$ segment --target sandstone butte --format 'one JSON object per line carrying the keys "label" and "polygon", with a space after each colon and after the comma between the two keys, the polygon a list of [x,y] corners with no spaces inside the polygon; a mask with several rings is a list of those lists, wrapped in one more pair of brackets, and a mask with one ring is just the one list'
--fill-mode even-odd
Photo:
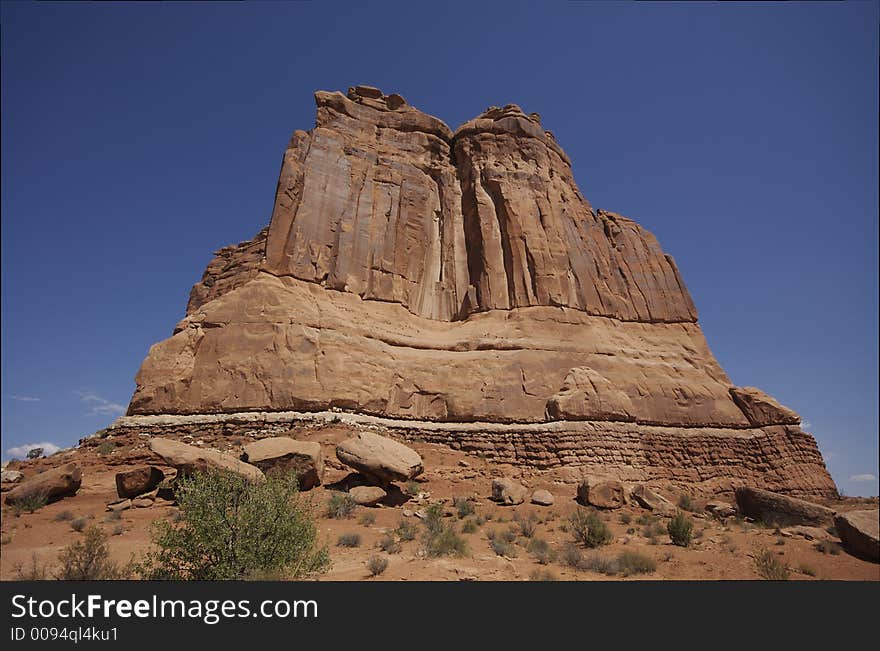
{"label": "sandstone butte", "polygon": [[517,106],[492,107],[456,130],[407,104],[401,96],[362,85],[347,92],[316,92],[316,126],[310,131],[295,131],[284,154],[270,223],[251,240],[219,250],[191,292],[186,314],[169,339],[153,345],[139,371],[128,413],[110,427],[163,436],[197,431],[278,434],[306,420],[336,420],[380,426],[393,436],[444,443],[498,461],[544,469],[565,466],[627,480],[667,480],[715,491],[746,485],[802,496],[835,496],[837,492],[812,435],[801,430],[799,416],[758,389],[734,386],[712,354],[697,322],[697,312],[673,258],[663,252],[654,236],[626,217],[592,207],[575,184],[569,159],[535,112],[527,115]]}

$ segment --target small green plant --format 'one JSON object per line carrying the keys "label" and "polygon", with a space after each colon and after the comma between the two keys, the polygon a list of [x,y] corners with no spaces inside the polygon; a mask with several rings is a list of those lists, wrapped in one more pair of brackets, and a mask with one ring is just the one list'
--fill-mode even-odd
{"label": "small green plant", "polygon": [[799,572],[807,576],[816,577],[817,573],[815,569],[810,566],[805,564],[801,564],[798,569]]}
{"label": "small green plant", "polygon": [[698,512],[699,508],[692,498],[689,494],[681,494],[678,501],[678,507],[684,511],[693,512]]}
{"label": "small green plant", "polygon": [[573,544],[568,544],[562,548],[562,562],[566,565],[575,569],[582,569],[582,565],[584,564],[584,557],[581,550]]}
{"label": "small green plant", "polygon": [[359,523],[364,526],[372,526],[375,522],[375,514],[371,512],[364,512],[359,519]]}
{"label": "small green plant", "polygon": [[400,540],[404,542],[408,542],[414,540],[417,534],[417,529],[415,524],[403,518],[401,518],[395,531]]}
{"label": "small green plant", "polygon": [[693,528],[693,521],[682,513],[679,512],[671,519],[667,526],[667,531],[672,543],[678,546],[684,547],[688,547],[691,541]]}
{"label": "small green plant", "polygon": [[463,519],[471,515],[475,514],[475,508],[472,502],[470,502],[466,497],[453,497],[453,505],[457,512],[459,519]]}
{"label": "small green plant", "polygon": [[639,526],[652,526],[660,521],[658,517],[648,513],[640,515],[636,522]]}
{"label": "small green plant", "polygon": [[100,455],[105,455],[110,454],[116,450],[116,444],[110,441],[103,441],[97,448],[96,452]]}
{"label": "small green plant", "polygon": [[620,554],[617,558],[617,562],[620,573],[624,576],[628,576],[638,574],[646,574],[653,573],[656,569],[656,562],[651,558],[645,555],[630,551],[627,551]]}
{"label": "small green plant", "polygon": [[352,548],[359,547],[361,542],[361,536],[356,533],[347,533],[339,536],[337,540],[337,546],[342,547]]}
{"label": "small green plant", "polygon": [[389,562],[387,558],[373,554],[367,561],[367,568],[371,576],[377,576],[383,573],[387,569]]}
{"label": "small green plant", "polygon": [[619,519],[621,524],[628,525],[631,523],[632,519],[631,514],[625,512],[621,514]]}
{"label": "small green plant", "polygon": [[462,533],[468,534],[476,532],[479,527],[475,518],[468,518],[462,525]]}
{"label": "small green plant", "polygon": [[138,573],[146,579],[221,580],[273,577],[300,579],[324,570],[330,562],[326,547],[319,546],[312,505],[299,494],[298,483],[294,474],[271,474],[261,483],[252,483],[240,476],[223,472],[198,472],[177,480],[177,498],[180,516],[178,524],[159,519],[154,525],[153,536],[154,551],[149,552],[137,567]]}
{"label": "small green plant", "polygon": [[112,532],[112,535],[116,536],[120,535],[124,533],[124,529],[123,525],[120,524],[115,526]]}
{"label": "small green plant", "polygon": [[557,576],[547,569],[536,569],[530,573],[529,580],[532,581],[556,581],[558,580]]}
{"label": "small green plant", "polygon": [[71,520],[70,525],[74,531],[81,532],[85,529],[89,522],[88,518],[84,516],[81,516]]}
{"label": "small green plant", "polygon": [[466,554],[467,550],[466,542],[458,535],[452,522],[447,523],[443,521],[443,507],[439,504],[433,504],[426,509],[426,515],[423,521],[425,528],[423,539],[424,552],[428,557],[451,556],[462,556]]}
{"label": "small green plant", "polygon": [[815,546],[817,550],[824,554],[828,554],[836,556],[840,554],[840,547],[837,543],[827,540],[823,540],[818,542]]}
{"label": "small green plant", "polygon": [[534,537],[529,540],[527,547],[528,551],[539,564],[546,565],[552,563],[556,557],[556,552],[546,540],[538,537]]}
{"label": "small green plant", "polygon": [[533,513],[523,514],[517,512],[514,516],[514,521],[518,528],[520,535],[526,538],[532,538],[536,531],[537,518]]}
{"label": "small green plant", "polygon": [[58,522],[62,522],[72,520],[74,516],[73,512],[69,510],[64,510],[54,515],[53,521]]}
{"label": "small green plant", "polygon": [[378,544],[379,549],[389,554],[398,554],[401,550],[401,545],[396,540],[393,535],[386,533],[380,540]]}
{"label": "small green plant", "polygon": [[114,522],[120,521],[122,518],[122,513],[119,511],[111,511],[105,516],[104,521],[109,523]]}
{"label": "small green plant", "polygon": [[335,519],[347,519],[352,517],[357,505],[351,496],[346,493],[335,492],[328,501],[326,513],[328,517]]}
{"label": "small green plant", "polygon": [[610,543],[613,537],[610,530],[605,523],[597,513],[581,508],[579,508],[569,516],[569,527],[576,542],[588,548],[595,548]]}
{"label": "small green plant", "polygon": [[48,503],[47,494],[42,491],[32,491],[16,501],[13,507],[14,513],[17,517],[23,512],[32,513],[44,507]]}
{"label": "small green plant", "polygon": [[410,481],[405,485],[404,490],[405,494],[411,497],[416,497],[421,491],[419,483],[414,481]]}
{"label": "small green plant", "polygon": [[765,549],[758,549],[754,555],[754,562],[757,573],[765,580],[780,581],[789,580],[789,568],[777,558],[775,554],[769,550]]}
{"label": "small green plant", "polygon": [[511,558],[517,557],[517,550],[515,545],[500,538],[498,537],[490,539],[489,544],[490,548],[499,556]]}
{"label": "small green plant", "polygon": [[106,535],[99,527],[92,525],[85,530],[82,538],[75,541],[66,547],[59,556],[60,568],[57,574],[57,579],[82,581],[89,580],[111,580],[121,578],[122,573],[116,563],[110,561]]}

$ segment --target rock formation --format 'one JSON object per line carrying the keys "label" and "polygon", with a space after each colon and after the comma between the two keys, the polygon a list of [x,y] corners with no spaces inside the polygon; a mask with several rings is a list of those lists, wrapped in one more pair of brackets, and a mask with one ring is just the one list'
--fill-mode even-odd
{"label": "rock formation", "polygon": [[270,224],[252,240],[220,250],[191,292],[187,313],[170,338],[153,346],[141,368],[128,414],[113,427],[145,428],[160,435],[193,419],[221,424],[228,431],[247,431],[249,422],[277,419],[279,433],[304,413],[337,409],[396,421],[387,426],[402,436],[417,429],[422,437],[482,452],[491,458],[546,467],[573,462],[592,471],[635,469],[640,479],[665,478],[730,487],[747,481],[779,492],[830,495],[837,493],[812,437],[800,430],[798,416],[759,390],[735,387],[713,357],[699,328],[696,310],[674,262],[652,235],[628,218],[592,207],[576,187],[568,158],[537,117],[513,105],[493,107],[453,132],[441,121],[410,106],[398,95],[359,85],[346,94],[318,91],[315,129],[295,132],[284,155]]}

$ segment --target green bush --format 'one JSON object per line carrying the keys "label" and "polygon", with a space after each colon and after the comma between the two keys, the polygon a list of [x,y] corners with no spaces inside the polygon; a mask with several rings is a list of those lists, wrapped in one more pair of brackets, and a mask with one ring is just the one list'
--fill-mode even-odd
{"label": "green bush", "polygon": [[110,441],[105,441],[100,444],[97,448],[97,454],[102,455],[106,455],[112,453],[117,448],[116,444]]}
{"label": "green bush", "polygon": [[401,552],[401,546],[395,539],[393,535],[386,533],[380,540],[378,547],[383,551],[389,554],[395,554]]}
{"label": "green bush", "polygon": [[670,521],[667,526],[667,531],[673,544],[684,547],[688,547],[691,541],[693,526],[693,521],[682,513],[677,513]]}
{"label": "green bush", "polygon": [[107,545],[107,536],[99,527],[92,525],[85,530],[82,538],[73,542],[64,549],[59,556],[60,568],[56,576],[60,580],[73,580],[77,581],[96,580],[112,580],[122,578],[122,573],[117,565],[109,559],[109,551]]}
{"label": "green bush", "polygon": [[629,525],[632,521],[631,514],[625,512],[620,515],[619,519],[621,523],[625,525]]}
{"label": "green bush", "polygon": [[178,479],[176,493],[181,520],[175,525],[161,519],[154,524],[153,540],[156,550],[146,555],[138,570],[147,579],[226,580],[281,576],[292,579],[297,579],[325,570],[329,564],[327,548],[319,547],[311,505],[298,494],[298,485],[294,475],[272,474],[264,482],[254,483],[231,473],[207,472]]}
{"label": "green bush", "polygon": [[699,508],[694,501],[690,495],[686,494],[681,494],[678,501],[678,507],[683,510],[690,512],[698,512]]}
{"label": "green bush", "polygon": [[555,574],[550,571],[546,569],[537,569],[530,573],[529,580],[532,581],[557,581],[558,579]]}
{"label": "green bush", "polygon": [[445,523],[443,519],[443,507],[439,504],[433,504],[426,509],[426,515],[423,521],[425,528],[423,540],[425,554],[430,557],[447,556],[462,556],[466,554],[467,550],[466,542],[456,533],[453,522]]}
{"label": "green bush", "polygon": [[359,524],[366,526],[372,526],[375,522],[375,514],[370,512],[365,512],[359,519]]}
{"label": "green bush", "polygon": [[536,531],[536,527],[537,519],[535,515],[531,513],[526,515],[518,512],[514,514],[514,520],[519,530],[520,535],[526,538],[532,538]]}
{"label": "green bush", "polygon": [[367,562],[367,567],[372,577],[373,576],[377,576],[383,573],[387,568],[389,563],[388,559],[377,555],[372,555]]}
{"label": "green bush", "polygon": [[462,528],[462,533],[468,534],[476,532],[478,530],[479,526],[477,522],[474,518],[469,518],[463,523]]}
{"label": "green bush", "polygon": [[652,558],[636,552],[628,551],[620,554],[617,558],[617,562],[621,574],[628,576],[636,574],[644,574],[653,573],[656,569],[656,563]]}
{"label": "green bush", "polygon": [[340,493],[336,492],[329,499],[327,505],[327,516],[336,519],[347,519],[352,517],[357,505],[351,496],[346,493]]}
{"label": "green bush", "polygon": [[59,522],[68,521],[73,519],[74,515],[72,511],[68,510],[64,510],[55,515],[52,521]]}
{"label": "green bush", "polygon": [[569,516],[569,527],[574,537],[575,541],[584,546],[590,548],[595,548],[610,543],[612,539],[611,532],[605,523],[597,513],[581,508],[579,508]]}
{"label": "green bush", "polygon": [[544,565],[548,564],[554,561],[556,556],[555,552],[549,543],[543,539],[538,537],[534,537],[529,540],[527,547],[528,552],[532,555],[537,562]]}
{"label": "green bush", "polygon": [[453,506],[456,508],[459,519],[463,519],[475,513],[475,508],[472,502],[470,502],[466,497],[453,497]]}
{"label": "green bush", "polygon": [[490,547],[497,555],[512,558],[517,557],[517,551],[515,545],[500,538],[491,538],[489,542]]}
{"label": "green bush", "polygon": [[17,516],[24,512],[32,513],[44,507],[48,502],[47,494],[42,491],[35,491],[17,500],[13,507],[14,514]]}
{"label": "green bush", "polygon": [[340,535],[337,541],[337,546],[351,548],[359,547],[361,542],[361,536],[356,533],[348,533]]}
{"label": "green bush", "polygon": [[401,518],[395,531],[402,542],[408,542],[414,540],[417,534],[417,528],[414,523],[403,518]]}
{"label": "green bush", "polygon": [[87,517],[81,516],[74,519],[70,522],[70,526],[74,531],[81,532],[85,529],[89,521]]}
{"label": "green bush", "polygon": [[754,561],[757,573],[765,580],[780,581],[789,580],[789,570],[787,566],[779,560],[777,556],[772,551],[765,549],[759,549],[754,555]]}

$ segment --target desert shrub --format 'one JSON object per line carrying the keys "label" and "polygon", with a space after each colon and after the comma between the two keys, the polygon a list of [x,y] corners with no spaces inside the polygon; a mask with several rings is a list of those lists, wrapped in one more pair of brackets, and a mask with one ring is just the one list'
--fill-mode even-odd
{"label": "desert shrub", "polygon": [[754,558],[755,567],[758,574],[765,580],[780,581],[789,579],[789,568],[777,558],[775,554],[769,550],[765,549],[755,551]]}
{"label": "desert shrub", "polygon": [[337,546],[350,548],[359,547],[361,542],[361,536],[356,533],[346,533],[339,536],[337,540]]}
{"label": "desert shrub", "polygon": [[336,519],[347,519],[352,517],[357,505],[351,496],[346,493],[335,492],[328,501],[326,513],[328,517]]}
{"label": "desert shrub", "polygon": [[472,502],[470,502],[466,497],[453,497],[453,505],[457,512],[459,519],[463,519],[475,513],[475,508]]}
{"label": "desert shrub", "polygon": [[13,510],[16,517],[25,512],[32,513],[44,507],[48,502],[46,493],[42,491],[34,491],[20,499],[12,506]]}
{"label": "desert shrub", "polygon": [[430,531],[436,531],[443,528],[443,515],[444,509],[442,504],[436,503],[428,506],[425,510],[425,514],[422,520],[423,525]]}
{"label": "desert shrub", "polygon": [[698,512],[699,508],[690,495],[686,494],[681,494],[678,501],[678,507],[684,511],[693,512]]}
{"label": "desert shrub", "polygon": [[652,526],[659,522],[659,518],[658,517],[648,513],[643,513],[645,514],[640,515],[636,522],[638,525],[645,526]]}
{"label": "desert shrub", "polygon": [[838,555],[840,554],[840,546],[836,543],[831,541],[823,540],[818,542],[814,547],[823,554]]}
{"label": "desert shrub", "polygon": [[84,531],[89,522],[88,518],[84,516],[80,516],[72,520],[70,523],[71,528],[75,531],[80,532]]}
{"label": "desert shrub", "polygon": [[555,551],[547,541],[538,537],[533,537],[529,542],[527,546],[528,551],[538,563],[545,565],[554,561],[556,556]]}
{"label": "desert shrub", "polygon": [[377,555],[373,555],[368,559],[366,564],[371,576],[377,576],[383,573],[387,569],[389,562],[387,558]]}
{"label": "desert shrub", "polygon": [[14,580],[21,581],[40,581],[49,579],[48,572],[45,566],[40,564],[36,553],[32,553],[30,564],[26,566],[20,562],[14,563],[12,567]]}
{"label": "desert shrub", "polygon": [[691,541],[693,526],[693,521],[682,513],[677,513],[670,521],[667,526],[667,531],[673,544],[683,547],[688,547]]}
{"label": "desert shrub", "polygon": [[562,562],[566,565],[575,569],[581,569],[584,559],[582,551],[573,544],[564,545],[562,552]]}
{"label": "desert shrub", "polygon": [[550,570],[544,569],[537,569],[530,573],[529,580],[532,581],[556,581],[559,579]]}
{"label": "desert shrub", "polygon": [[404,491],[408,496],[413,497],[417,496],[421,491],[419,483],[414,481],[410,481],[404,486]]}
{"label": "desert shrub", "polygon": [[110,441],[105,441],[100,444],[97,448],[96,452],[100,455],[106,455],[111,453],[117,448],[116,444]]}
{"label": "desert shrub", "polygon": [[116,536],[121,535],[124,531],[124,526],[120,524],[115,526],[112,532],[112,535]]}
{"label": "desert shrub", "polygon": [[807,576],[814,577],[817,575],[816,570],[810,566],[805,564],[801,564],[798,569],[799,572]]}
{"label": "desert shrub", "polygon": [[10,533],[7,534],[3,534],[0,538],[0,545],[6,545],[12,542],[14,536]]}
{"label": "desert shrub", "polygon": [[401,518],[395,531],[401,541],[406,542],[414,540],[417,534],[417,529],[415,524],[405,519]]}
{"label": "desert shrub", "polygon": [[372,526],[375,522],[375,514],[370,512],[365,512],[359,519],[359,523],[364,526]]}
{"label": "desert shrub", "polygon": [[68,510],[64,510],[54,515],[53,521],[58,522],[68,521],[73,519],[74,515],[72,511]]}
{"label": "desert shrub", "polygon": [[380,540],[378,544],[379,549],[389,554],[395,554],[401,552],[401,545],[396,540],[393,535],[386,533]]}
{"label": "desert shrub", "polygon": [[474,518],[469,518],[463,523],[462,528],[462,533],[468,534],[473,533],[477,531],[479,526]]}
{"label": "desert shrub", "polygon": [[632,522],[631,514],[625,512],[621,514],[619,519],[621,524],[628,525]]}
{"label": "desert shrub", "polygon": [[60,567],[56,577],[61,580],[111,580],[121,578],[121,572],[117,564],[109,560],[109,550],[107,544],[107,536],[100,527],[93,525],[85,529],[83,537],[73,542],[62,551],[59,557]]}
{"label": "desert shrub", "polygon": [[324,570],[329,564],[327,548],[319,546],[311,505],[299,495],[297,482],[294,475],[273,474],[260,483],[251,483],[239,476],[228,473],[209,472],[195,474],[178,480],[177,492],[180,520],[176,525],[160,519],[154,524],[153,541],[156,549],[145,557],[137,570],[147,579],[223,580],[251,578],[255,576],[279,576],[296,579]]}
{"label": "desert shrub", "polygon": [[514,521],[518,528],[520,534],[526,538],[531,538],[535,535],[537,519],[535,515],[530,513],[529,515],[521,514],[517,512],[514,516]]}
{"label": "desert shrub", "polygon": [[656,562],[651,558],[645,555],[630,551],[627,551],[620,554],[617,558],[617,562],[620,573],[626,576],[637,574],[644,574],[653,573],[656,569]]}
{"label": "desert shrub", "polygon": [[607,557],[597,553],[593,553],[585,557],[580,568],[581,569],[592,571],[610,576],[614,576],[620,572],[620,567],[617,559]]}
{"label": "desert shrub", "polygon": [[105,516],[104,521],[109,523],[110,522],[120,521],[122,518],[122,513],[119,511],[111,511]]}
{"label": "desert shrub", "polygon": [[[466,554],[467,550],[466,542],[456,533],[454,524],[451,522],[447,523],[443,522],[442,517],[432,517],[430,507],[429,514],[424,520],[426,530],[423,538],[424,550],[427,556],[431,557],[446,556],[462,556]],[[442,515],[442,506],[439,511]]]}
{"label": "desert shrub", "polygon": [[517,557],[517,550],[515,545],[498,537],[490,539],[489,544],[490,547],[497,555],[512,558]]}
{"label": "desert shrub", "polygon": [[595,548],[609,543],[612,539],[612,535],[606,524],[596,512],[592,512],[585,509],[579,508],[569,516],[569,527],[576,542],[586,547]]}

